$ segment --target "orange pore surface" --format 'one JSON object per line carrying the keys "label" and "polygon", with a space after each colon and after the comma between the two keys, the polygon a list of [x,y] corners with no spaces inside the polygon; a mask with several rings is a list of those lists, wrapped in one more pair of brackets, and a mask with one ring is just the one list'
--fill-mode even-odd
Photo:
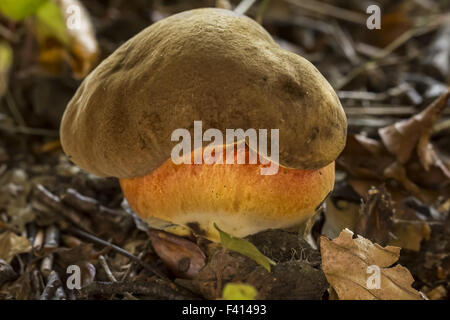
{"label": "orange pore surface", "polygon": [[[234,152],[235,164],[174,164],[170,158],[156,170],[145,176],[128,179],[120,179],[121,188],[132,209],[143,219],[151,217],[177,224],[189,226],[198,233],[204,233],[206,237],[214,238],[214,231],[213,223],[236,236],[243,236],[272,228],[286,228],[300,224],[312,216],[316,208],[334,188],[334,162],[318,170],[300,170],[281,167],[275,175],[261,175],[260,169],[264,166],[259,160],[257,164],[248,164],[249,150],[245,144],[245,148],[227,148],[223,145],[223,158],[227,152]],[[245,152],[245,164],[236,164],[238,155]]]}

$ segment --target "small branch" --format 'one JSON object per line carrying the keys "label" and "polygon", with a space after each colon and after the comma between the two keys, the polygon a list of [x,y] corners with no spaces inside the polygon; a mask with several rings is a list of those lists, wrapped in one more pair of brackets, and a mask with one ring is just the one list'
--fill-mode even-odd
{"label": "small branch", "polygon": [[66,299],[66,295],[62,287],[62,283],[60,279],[58,274],[54,271],[52,271],[49,276],[47,284],[40,298],[42,300],[61,300]]}
{"label": "small branch", "polygon": [[84,229],[88,231],[92,231],[92,222],[74,210],[65,206],[61,201],[59,197],[55,195],[48,190],[41,184],[37,184],[35,188],[35,194],[39,201],[45,205],[59,213],[61,213],[64,217],[75,225]]}
{"label": "small branch", "polygon": [[[51,225],[46,228],[44,244],[43,248],[49,250],[57,248],[59,245],[60,231],[55,225]],[[54,256],[52,252],[42,259],[40,270],[44,277],[48,277],[53,269]]]}
{"label": "small branch", "polygon": [[100,263],[106,274],[108,278],[111,282],[117,282],[117,280],[109,267],[108,262],[107,264],[106,258],[102,255],[99,256]]}
{"label": "small branch", "polygon": [[120,254],[139,264],[140,265],[149,272],[156,275],[162,279],[167,280],[167,277],[160,272],[160,271],[145,263],[137,257],[120,247],[97,237],[84,231],[71,227],[68,231],[91,241],[97,244],[110,248],[119,254]]}
{"label": "small branch", "polygon": [[44,248],[49,249],[53,249],[58,247],[59,245],[60,232],[57,226],[53,225],[51,225],[46,228],[45,235]]}
{"label": "small branch", "polygon": [[29,135],[33,135],[51,137],[57,137],[60,135],[57,131],[38,128],[33,128],[21,126],[17,126],[15,127],[2,124],[0,124],[0,130],[1,130],[12,133],[19,133]]}
{"label": "small branch", "polygon": [[115,216],[124,216],[124,212],[120,210],[116,210],[108,208],[100,204],[96,199],[85,196],[81,194],[76,190],[72,188],[68,188],[61,197],[61,201],[81,211],[92,214],[98,214],[98,213],[106,215]]}
{"label": "small branch", "polygon": [[234,12],[240,15],[244,15],[256,1],[257,0],[242,0],[234,10]]}
{"label": "small branch", "polygon": [[358,76],[363,73],[370,69],[378,66],[379,62],[389,56],[393,52],[399,48],[411,39],[417,36],[422,35],[426,33],[434,30],[442,24],[448,22],[449,15],[444,15],[435,19],[431,19],[424,24],[420,26],[414,27],[408,30],[402,34],[383,49],[374,58],[352,70],[344,79],[335,86],[335,90],[340,90]]}
{"label": "small branch", "polygon": [[5,98],[9,109],[15,121],[18,125],[22,127],[26,127],[27,126],[25,121],[17,106],[11,93],[9,89],[6,92]]}
{"label": "small branch", "polygon": [[320,1],[314,0],[284,0],[287,2],[299,7],[316,13],[350,22],[358,24],[365,24],[366,22],[367,16],[358,12],[353,11],[334,6]]}

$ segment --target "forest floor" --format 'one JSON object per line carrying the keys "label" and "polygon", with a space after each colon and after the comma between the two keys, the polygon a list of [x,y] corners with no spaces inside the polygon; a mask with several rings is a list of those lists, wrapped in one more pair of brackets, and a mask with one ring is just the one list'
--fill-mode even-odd
{"label": "forest floor", "polygon": [[[450,6],[449,1],[378,1],[382,9],[382,30],[368,30],[365,25],[367,15],[361,1],[283,1],[259,2],[246,13],[262,23],[280,45],[307,58],[322,72],[335,89],[347,114],[349,127],[347,145],[337,162],[335,189],[321,209],[308,241],[300,240],[296,234],[278,230],[266,231],[248,238],[263,254],[277,263],[270,272],[249,258],[196,237],[180,238],[150,229],[135,215],[124,200],[117,179],[92,176],[71,163],[62,151],[58,136],[59,123],[66,106],[87,72],[125,41],[152,23],[173,13],[202,6],[215,6],[213,1],[153,1],[149,8],[148,1],[88,1],[84,3],[92,21],[100,53],[96,59],[60,45],[56,39],[39,34],[32,19],[16,23],[0,17],[0,299],[216,299],[222,297],[224,285],[229,282],[251,284],[262,299],[348,299],[369,298],[392,299],[407,298],[450,299],[450,110],[449,106]],[[390,278],[393,287],[374,296],[372,290],[352,291],[354,283],[366,282],[365,278],[337,280],[362,254],[362,266],[379,265],[384,279]],[[70,265],[81,269],[81,290],[69,289]],[[12,49],[12,64],[6,67],[1,62],[2,42]],[[180,250],[189,259],[187,268],[180,261]],[[201,271],[192,272],[190,266],[207,264]],[[346,227],[360,237],[343,232]],[[355,294],[345,295],[346,288]]]}

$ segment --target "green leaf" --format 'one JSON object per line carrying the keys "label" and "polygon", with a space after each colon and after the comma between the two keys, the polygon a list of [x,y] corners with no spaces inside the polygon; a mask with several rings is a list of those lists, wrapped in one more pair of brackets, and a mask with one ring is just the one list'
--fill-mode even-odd
{"label": "green leaf", "polygon": [[0,72],[2,73],[7,71],[11,67],[13,59],[13,54],[12,49],[8,43],[3,41],[0,41]]}
{"label": "green leaf", "polygon": [[24,19],[29,16],[33,15],[39,8],[42,5],[49,0],[0,0],[0,12],[7,17],[14,20],[19,21]]}
{"label": "green leaf", "polygon": [[253,286],[245,284],[239,283],[227,283],[224,288],[222,296],[223,296],[223,299],[228,300],[254,300],[256,297],[258,293],[256,289]]}
{"label": "green leaf", "polygon": [[253,244],[246,240],[231,235],[223,231],[214,223],[214,226],[218,231],[220,235],[222,245],[226,248],[233,251],[240,253],[245,256],[253,260],[262,266],[270,272],[271,268],[270,265],[275,265],[276,263],[261,253]]}
{"label": "green leaf", "polygon": [[8,43],[1,41],[0,42],[0,99],[6,91],[8,84],[8,74],[13,62],[13,53],[12,49]]}
{"label": "green leaf", "polygon": [[52,1],[48,1],[37,10],[36,15],[38,22],[38,31],[41,36],[53,37],[57,39],[64,44],[69,44],[70,40],[65,21],[61,8]]}

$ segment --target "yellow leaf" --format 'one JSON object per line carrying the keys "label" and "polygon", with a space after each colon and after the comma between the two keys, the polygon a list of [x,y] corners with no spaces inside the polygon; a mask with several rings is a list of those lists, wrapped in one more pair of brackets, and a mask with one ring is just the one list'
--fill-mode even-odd
{"label": "yellow leaf", "polygon": [[18,236],[14,233],[9,231],[4,233],[0,234],[0,259],[4,260],[9,264],[13,258],[18,254],[28,252],[31,250],[31,245],[28,239],[20,236]]}
{"label": "yellow leaf", "polygon": [[0,0],[0,12],[7,17],[11,19],[19,21],[24,19],[29,16],[33,15],[38,9],[38,8],[49,0]]}
{"label": "yellow leaf", "polygon": [[256,289],[253,286],[245,284],[239,283],[227,283],[224,288],[223,293],[223,299],[228,300],[254,300],[256,297],[258,293]]}
{"label": "yellow leaf", "polygon": [[246,240],[231,235],[223,231],[214,223],[214,227],[219,231],[221,242],[224,247],[230,250],[240,253],[245,256],[253,260],[265,268],[269,273],[271,269],[270,265],[275,265],[276,263],[261,253],[253,244]]}
{"label": "yellow leaf", "polygon": [[62,43],[66,45],[70,44],[70,39],[68,34],[64,17],[59,7],[52,1],[48,1],[36,11],[36,15],[38,24],[38,31],[41,37],[53,37],[57,39]]}

